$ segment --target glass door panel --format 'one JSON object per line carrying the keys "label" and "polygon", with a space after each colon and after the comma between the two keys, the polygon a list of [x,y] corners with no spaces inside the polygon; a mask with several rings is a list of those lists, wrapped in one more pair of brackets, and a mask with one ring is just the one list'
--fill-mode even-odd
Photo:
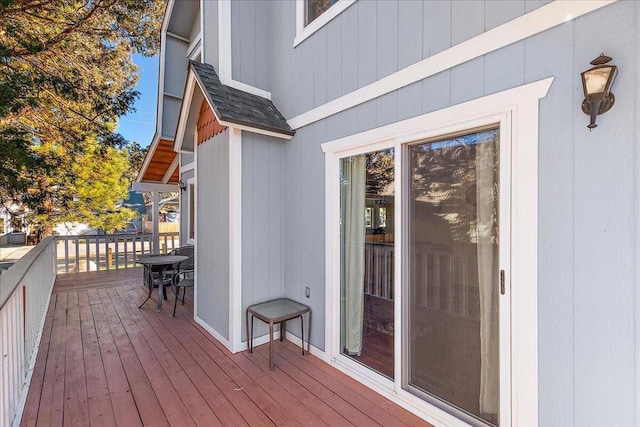
{"label": "glass door panel", "polygon": [[408,282],[406,307],[408,327],[405,343],[407,347],[407,382],[410,391],[466,414],[481,422],[497,425],[499,409],[498,253],[499,139],[498,128],[441,140],[415,144],[408,146],[407,262]]}
{"label": "glass door panel", "polygon": [[390,149],[343,158],[340,163],[341,227],[341,353],[354,360],[390,378],[394,378],[394,305],[393,301],[394,273],[394,150]]}

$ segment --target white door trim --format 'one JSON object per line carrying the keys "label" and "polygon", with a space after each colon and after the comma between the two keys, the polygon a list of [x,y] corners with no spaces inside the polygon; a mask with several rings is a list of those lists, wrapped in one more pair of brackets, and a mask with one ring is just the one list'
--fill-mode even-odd
{"label": "white door trim", "polygon": [[[511,272],[507,285],[511,294],[511,355],[510,413],[508,425],[537,425],[538,421],[537,253],[538,241],[538,101],[547,94],[553,78],[549,78],[450,107],[431,113],[325,143],[321,146],[326,154],[325,170],[326,176],[325,210],[326,232],[326,321],[325,340],[327,351],[326,360],[341,370],[432,423],[452,425],[461,424],[460,420],[401,389],[402,375],[397,362],[394,383],[379,378],[341,355],[339,347],[340,327],[339,320],[340,316],[339,159],[352,155],[392,147],[396,148],[396,169],[401,165],[399,155],[404,144],[415,141],[500,122],[501,142],[510,139],[511,175],[509,183],[511,191],[511,253],[507,255],[511,263]],[[402,277],[402,261],[396,263],[396,277]],[[396,332],[395,355],[399,354],[401,343]],[[396,218],[402,218],[401,204],[396,202]],[[400,180],[396,177],[396,198],[401,195]],[[400,253],[401,241],[396,240],[396,260]],[[396,227],[396,239],[403,235]],[[401,331],[401,322],[395,331]]]}
{"label": "white door trim", "polygon": [[230,126],[228,139],[229,149],[229,257],[229,335],[230,351],[234,353],[244,350],[241,329],[243,316],[242,309],[242,143],[242,130]]}

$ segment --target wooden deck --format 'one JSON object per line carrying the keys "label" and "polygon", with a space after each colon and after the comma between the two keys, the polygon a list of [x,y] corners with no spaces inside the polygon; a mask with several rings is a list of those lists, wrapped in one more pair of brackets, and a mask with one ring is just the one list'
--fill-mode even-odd
{"label": "wooden deck", "polygon": [[50,304],[22,421],[25,426],[95,425],[150,426],[226,425],[235,426],[302,425],[361,426],[384,425],[428,425],[422,420],[311,355],[302,356],[298,347],[288,342],[276,344],[276,371],[269,371],[268,346],[257,347],[252,355],[246,352],[232,354],[192,320],[192,300],[178,307],[176,318],[172,318],[173,295],[165,302],[161,313],[156,315],[152,299],[141,309],[136,308],[147,291],[141,286],[141,269],[59,275]]}

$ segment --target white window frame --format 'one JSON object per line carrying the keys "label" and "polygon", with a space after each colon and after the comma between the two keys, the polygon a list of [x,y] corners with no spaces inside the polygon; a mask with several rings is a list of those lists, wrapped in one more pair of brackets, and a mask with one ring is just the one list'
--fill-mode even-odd
{"label": "white window frame", "polygon": [[[187,182],[187,205],[188,209],[187,222],[187,234],[186,243],[190,245],[196,245],[197,235],[196,233],[197,229],[197,186],[196,184],[197,180],[195,176],[188,179]],[[190,189],[192,185],[194,190],[193,193],[193,212],[191,210],[191,199],[192,195]],[[193,213],[193,230],[191,229],[191,216]],[[193,231],[193,239],[191,236]]]}
{"label": "white window frame", "polygon": [[306,4],[308,0],[296,0],[296,38],[295,36],[293,47],[295,47],[340,14],[350,6],[356,2],[356,0],[339,0],[313,21],[305,26]]}
{"label": "white window frame", "polygon": [[[511,382],[504,385],[502,377],[500,387],[506,390],[511,402],[504,410],[511,425],[538,425],[537,251],[538,245],[538,101],[545,96],[553,80],[548,78],[420,116],[325,143],[322,147],[325,153],[326,201],[325,206],[326,236],[326,290],[325,337],[327,362],[432,423],[450,425],[465,425],[461,420],[403,389],[402,355],[402,286],[396,286],[394,303],[396,330],[394,343],[396,376],[393,381],[383,377],[342,355],[340,349],[340,248],[339,159],[354,155],[393,147],[395,151],[395,168],[398,174],[402,171],[402,154],[405,144],[475,128],[500,122],[501,144],[509,144],[511,149],[508,176],[511,193],[511,239],[510,270],[507,275],[511,300],[511,319],[502,319],[511,321],[511,346],[501,356],[502,360],[510,360]],[[403,278],[403,265],[402,178],[396,175],[395,230],[395,277]]]}

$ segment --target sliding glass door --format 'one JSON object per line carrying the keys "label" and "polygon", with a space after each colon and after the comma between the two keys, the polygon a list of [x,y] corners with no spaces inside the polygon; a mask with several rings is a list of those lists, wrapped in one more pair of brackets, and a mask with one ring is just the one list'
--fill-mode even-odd
{"label": "sliding glass door", "polygon": [[394,150],[390,149],[343,158],[340,164],[341,226],[341,327],[340,346],[342,354],[389,378],[394,378],[394,305],[393,301],[394,275]]}
{"label": "sliding glass door", "polygon": [[453,408],[483,423],[498,425],[499,403],[499,330],[498,326],[499,268],[498,260],[499,248],[499,133],[496,128],[459,136],[409,145],[407,151],[407,257],[405,262],[408,279],[405,302],[407,325],[405,345],[407,366],[406,386],[413,393]]}
{"label": "sliding glass door", "polygon": [[[499,300],[501,286],[500,253],[507,254],[508,244],[500,243],[500,196],[508,200],[508,183],[501,189],[500,140],[498,126],[490,126],[454,135],[409,143],[395,143],[394,147],[340,158],[340,359],[372,377],[383,376],[393,381],[400,392],[415,395],[472,424],[498,426],[501,412],[500,401],[510,392],[499,385],[508,383],[508,363],[503,363],[501,380],[501,357],[508,357],[508,321],[499,325],[501,309]],[[403,239],[396,249],[395,229],[400,230]],[[400,178],[401,197],[395,194],[397,173]],[[395,276],[397,266],[403,280]],[[400,366],[402,372],[394,372],[394,366]],[[395,158],[402,149],[402,159]],[[402,298],[396,306],[394,298]],[[361,369],[354,362],[370,369]],[[397,333],[401,340],[393,341]]]}

